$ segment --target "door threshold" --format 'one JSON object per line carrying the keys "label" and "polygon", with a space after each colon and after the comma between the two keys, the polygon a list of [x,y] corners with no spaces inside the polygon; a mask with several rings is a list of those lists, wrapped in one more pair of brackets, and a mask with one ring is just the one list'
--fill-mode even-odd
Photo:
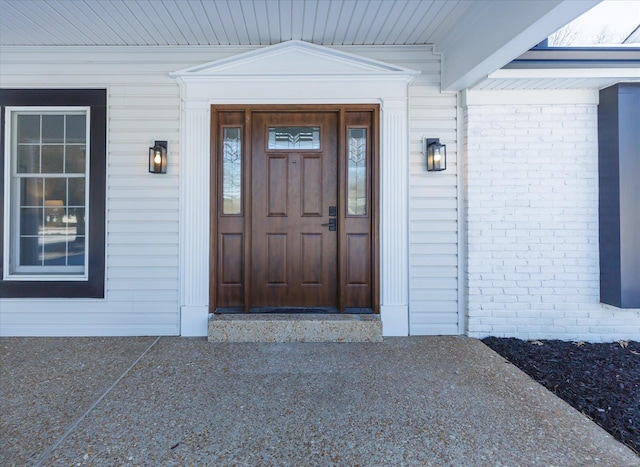
{"label": "door threshold", "polygon": [[341,313],[336,307],[252,307],[249,312],[245,312],[243,308],[237,307],[224,307],[215,309],[214,314],[243,314],[247,313],[254,314],[375,314],[371,308],[346,308],[344,312]]}

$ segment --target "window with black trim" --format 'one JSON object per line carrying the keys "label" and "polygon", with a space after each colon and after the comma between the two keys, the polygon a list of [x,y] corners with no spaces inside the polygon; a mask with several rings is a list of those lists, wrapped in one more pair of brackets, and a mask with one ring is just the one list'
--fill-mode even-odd
{"label": "window with black trim", "polygon": [[2,123],[0,151],[1,189],[4,199],[0,209],[2,223],[0,249],[2,255],[0,297],[104,297],[106,132],[106,90],[61,90],[0,89],[0,100]]}

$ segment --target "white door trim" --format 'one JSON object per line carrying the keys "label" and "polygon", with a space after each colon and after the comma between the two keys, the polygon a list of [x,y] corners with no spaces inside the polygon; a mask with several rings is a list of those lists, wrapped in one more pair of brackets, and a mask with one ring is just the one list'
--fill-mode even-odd
{"label": "white door trim", "polygon": [[[380,203],[381,316],[384,336],[404,336],[409,334],[408,188],[409,159],[408,140],[408,84],[418,72],[299,41],[290,41],[171,74],[180,83],[182,119],[181,127],[180,190],[180,272],[181,336],[206,336],[209,309],[210,149],[210,107],[216,104],[381,104]],[[309,74],[303,70],[315,70]]]}

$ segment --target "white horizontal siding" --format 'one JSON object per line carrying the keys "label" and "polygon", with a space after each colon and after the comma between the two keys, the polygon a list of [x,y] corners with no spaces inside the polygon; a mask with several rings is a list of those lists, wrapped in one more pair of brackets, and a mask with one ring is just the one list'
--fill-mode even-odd
{"label": "white horizontal siding", "polygon": [[[253,48],[251,47],[99,47],[36,48],[22,47],[1,49],[0,83],[2,87],[92,87],[108,89],[108,147],[106,274],[106,296],[104,300],[3,300],[0,304],[0,333],[8,335],[134,335],[179,333],[179,190],[180,138],[180,90],[170,72],[228,57]],[[424,46],[376,46],[372,47],[344,46],[337,49],[423,72],[410,86],[409,236],[410,246],[410,333],[415,334],[458,334],[458,321],[456,154],[456,96],[440,93],[440,58]],[[421,150],[421,136],[438,137],[448,145],[448,171],[436,174],[427,173]],[[155,140],[169,140],[169,167],[166,176],[148,174],[147,149]]]}
{"label": "white horizontal siding", "polygon": [[[409,214],[410,294],[410,331],[412,335],[459,334],[458,272],[458,259],[457,140],[457,95],[440,93],[440,63],[437,56],[428,53],[424,62],[407,62],[406,66],[424,71],[410,86],[409,94],[410,130]],[[422,137],[439,138],[442,143],[447,145],[447,170],[443,172],[427,172],[425,158],[422,152]]]}
{"label": "white horizontal siding", "polygon": [[26,336],[34,335],[45,336],[154,335],[175,334],[176,313],[174,301],[146,301],[140,297],[132,297],[122,301],[96,300],[66,300],[62,299],[50,300],[11,299],[2,301],[2,325],[3,335]]}

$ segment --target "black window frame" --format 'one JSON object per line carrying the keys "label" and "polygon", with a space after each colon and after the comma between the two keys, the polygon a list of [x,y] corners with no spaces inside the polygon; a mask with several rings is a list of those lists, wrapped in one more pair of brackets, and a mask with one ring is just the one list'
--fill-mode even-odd
{"label": "black window frame", "polygon": [[[4,193],[5,171],[11,169],[5,166],[5,110],[6,106],[63,107],[81,106],[90,108],[90,131],[89,190],[89,203],[90,221],[88,227],[88,280],[4,280],[4,261],[0,261],[0,298],[104,298],[105,286],[105,238],[106,216],[106,159],[107,89],[14,89],[0,88],[0,193]],[[4,258],[4,237],[5,223],[9,221],[2,202],[0,206],[0,258]]]}

